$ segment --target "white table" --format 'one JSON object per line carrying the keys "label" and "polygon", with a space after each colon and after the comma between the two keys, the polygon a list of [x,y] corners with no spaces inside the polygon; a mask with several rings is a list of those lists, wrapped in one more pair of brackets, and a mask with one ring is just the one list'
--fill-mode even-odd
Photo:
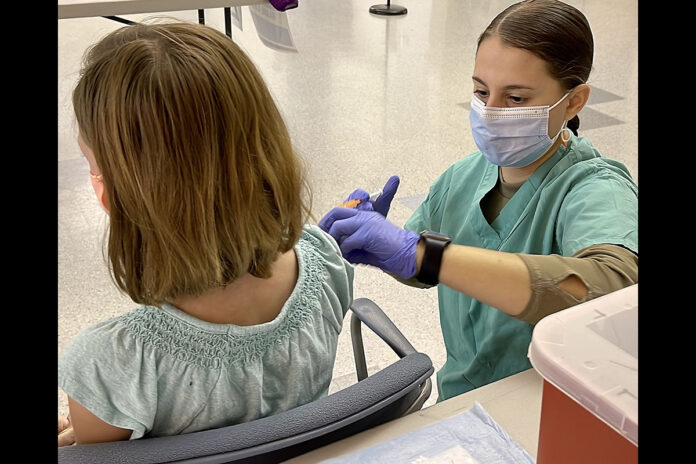
{"label": "white table", "polygon": [[106,17],[118,15],[148,13],[188,10],[201,10],[211,8],[231,7],[258,4],[267,4],[268,0],[103,0],[58,0],[58,19],[102,16]]}
{"label": "white table", "polygon": [[542,378],[533,368],[439,403],[404,417],[397,419],[286,461],[285,464],[301,464],[316,463],[329,458],[350,453],[381,443],[398,436],[419,429],[468,410],[478,401],[497,423],[506,430],[509,435],[521,445],[536,459],[541,411]]}
{"label": "white table", "polygon": [[225,31],[227,36],[232,38],[232,30],[231,7],[262,4],[268,4],[268,0],[58,0],[58,19],[89,17],[95,17],[99,16],[126,24],[131,24],[135,22],[120,17],[120,15],[163,12],[198,9],[198,24],[205,24],[205,18],[204,9],[209,8],[224,8],[225,22]]}

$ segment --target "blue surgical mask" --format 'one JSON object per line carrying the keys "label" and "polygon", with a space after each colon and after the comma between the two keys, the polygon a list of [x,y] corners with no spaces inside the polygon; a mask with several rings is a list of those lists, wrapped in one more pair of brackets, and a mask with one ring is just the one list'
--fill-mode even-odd
{"label": "blue surgical mask", "polygon": [[495,165],[510,167],[524,167],[534,162],[547,152],[565,128],[568,121],[565,121],[557,134],[552,139],[548,135],[548,127],[549,111],[566,98],[567,92],[560,100],[553,105],[508,108],[486,107],[484,103],[474,95],[471,105],[470,122],[475,142],[485,158]]}

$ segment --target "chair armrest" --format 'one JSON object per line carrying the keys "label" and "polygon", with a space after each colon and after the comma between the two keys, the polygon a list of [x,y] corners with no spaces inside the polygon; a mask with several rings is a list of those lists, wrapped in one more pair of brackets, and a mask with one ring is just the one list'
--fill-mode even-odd
{"label": "chair armrest", "polygon": [[365,298],[358,298],[352,302],[350,308],[352,312],[351,323],[351,336],[358,380],[362,380],[368,376],[361,333],[361,322],[365,324],[377,335],[390,346],[395,353],[401,358],[417,351],[402,333],[376,303],[369,299]]}

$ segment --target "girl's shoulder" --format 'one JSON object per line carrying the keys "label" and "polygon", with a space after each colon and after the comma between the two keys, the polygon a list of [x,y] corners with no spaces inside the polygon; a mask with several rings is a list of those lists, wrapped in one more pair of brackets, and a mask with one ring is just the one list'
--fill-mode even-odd
{"label": "girl's shoulder", "polygon": [[[354,267],[343,257],[341,251],[334,238],[316,225],[305,225],[302,235],[295,248],[300,269],[296,291],[292,296],[302,295],[302,298],[293,298],[288,302],[294,306],[304,306],[307,301],[316,301],[321,310],[323,319],[329,322],[336,330],[340,331],[343,318],[346,313],[353,298]],[[294,313],[305,313],[305,308],[295,308]]]}
{"label": "girl's shoulder", "polygon": [[90,391],[103,390],[112,378],[117,380],[125,376],[129,378],[139,373],[137,362],[140,358],[137,340],[128,329],[124,319],[131,313],[127,313],[122,315],[108,318],[80,330],[60,352],[58,362],[58,384],[66,393],[84,405],[93,408],[98,406],[91,403]]}
{"label": "girl's shoulder", "polygon": [[[103,350],[116,344],[121,343],[129,336],[124,319],[132,313],[126,313],[119,316],[110,317],[86,327],[82,328],[70,341],[64,350],[64,354],[68,353],[81,352],[89,353],[95,347],[99,347]],[[132,312],[141,310],[140,307]]]}
{"label": "girl's shoulder", "polygon": [[332,258],[336,253],[340,254],[340,250],[336,242],[331,235],[325,232],[317,225],[309,224],[305,224],[297,246],[304,247],[312,247],[318,249],[316,250]]}
{"label": "girl's shoulder", "polygon": [[339,246],[333,237],[316,225],[306,224],[303,229],[303,232],[295,248],[300,266],[305,268],[308,272],[321,273],[324,279],[326,277],[333,280],[337,279],[345,283],[346,278],[352,282],[353,276],[353,267],[343,257]]}
{"label": "girl's shoulder", "polygon": [[121,315],[108,318],[82,329],[73,337],[62,351],[59,358],[59,365],[79,364],[88,359],[98,362],[102,361],[117,360],[126,353],[132,355],[134,347],[139,341],[131,329],[132,321],[140,321],[149,319],[148,315],[160,309],[142,306]]}

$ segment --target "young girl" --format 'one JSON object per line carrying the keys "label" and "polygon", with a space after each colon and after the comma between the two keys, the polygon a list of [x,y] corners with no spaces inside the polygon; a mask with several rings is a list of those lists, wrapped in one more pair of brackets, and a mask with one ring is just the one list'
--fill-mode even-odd
{"label": "young girl", "polygon": [[[350,262],[376,265],[410,284],[438,286],[438,303],[447,359],[437,376],[440,401],[530,368],[527,354],[534,324],[547,315],[638,282],[638,188],[623,163],[602,156],[587,138],[578,136],[579,114],[590,96],[587,81],[592,67],[594,46],[592,32],[585,16],[578,9],[557,0],[527,0],[511,5],[494,18],[478,39],[474,65],[470,127],[479,150],[450,166],[431,186],[427,197],[401,229],[385,219],[388,204],[379,211],[335,208],[320,221],[320,226],[341,241],[341,249]],[[350,195],[365,197],[364,190]]]}
{"label": "young girl", "polygon": [[281,115],[255,66],[233,41],[214,29],[194,23],[134,24],[111,33],[89,50],[72,99],[79,128],[78,143],[89,164],[92,184],[99,202],[109,215],[108,259],[114,283],[140,306],[130,312],[101,322],[80,332],[60,354],[58,384],[68,397],[70,423],[59,417],[59,427],[78,444],[186,433],[254,420],[311,402],[327,394],[343,318],[352,299],[353,268],[342,257],[333,239],[315,226],[303,226],[309,211],[303,174]]}

